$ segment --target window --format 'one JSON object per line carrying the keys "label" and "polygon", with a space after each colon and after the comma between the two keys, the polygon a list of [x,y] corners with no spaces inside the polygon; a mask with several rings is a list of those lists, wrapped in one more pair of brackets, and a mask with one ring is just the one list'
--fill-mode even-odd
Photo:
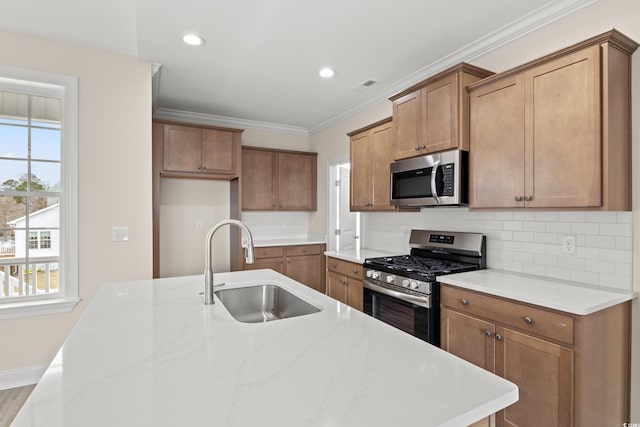
{"label": "window", "polygon": [[0,319],[71,310],[78,300],[77,227],[77,78],[0,67],[0,247],[4,249],[0,255]]}

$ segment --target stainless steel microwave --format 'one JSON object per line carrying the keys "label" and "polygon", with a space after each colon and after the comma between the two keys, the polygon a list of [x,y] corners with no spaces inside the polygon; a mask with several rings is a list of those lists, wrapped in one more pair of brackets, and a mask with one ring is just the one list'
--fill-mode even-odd
{"label": "stainless steel microwave", "polygon": [[395,161],[391,165],[391,203],[395,205],[420,207],[427,206],[459,206],[468,204],[468,192],[467,188],[468,172],[468,152],[459,150],[453,150]]}

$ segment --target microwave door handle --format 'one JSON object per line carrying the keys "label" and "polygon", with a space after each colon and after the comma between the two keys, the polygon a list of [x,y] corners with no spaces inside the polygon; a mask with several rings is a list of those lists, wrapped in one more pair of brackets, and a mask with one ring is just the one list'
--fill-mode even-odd
{"label": "microwave door handle", "polygon": [[437,204],[440,204],[441,202],[437,192],[436,180],[437,170],[440,165],[440,160],[436,160],[434,163],[431,174],[431,186],[432,196]]}

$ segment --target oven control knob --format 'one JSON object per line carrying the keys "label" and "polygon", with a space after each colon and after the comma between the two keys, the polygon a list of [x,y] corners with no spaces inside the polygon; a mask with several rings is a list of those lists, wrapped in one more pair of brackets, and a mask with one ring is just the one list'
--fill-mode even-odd
{"label": "oven control knob", "polygon": [[373,271],[371,270],[367,270],[366,273],[367,278],[371,278],[373,274]]}
{"label": "oven control knob", "polygon": [[410,285],[410,281],[408,279],[404,279],[402,282],[402,286],[408,288]]}
{"label": "oven control knob", "polygon": [[386,278],[387,283],[391,283],[390,284],[394,282],[395,278],[394,276],[390,275]]}
{"label": "oven control knob", "polygon": [[380,275],[380,273],[376,271],[372,271],[372,276],[370,276],[374,279],[378,279]]}
{"label": "oven control knob", "polygon": [[412,280],[411,282],[410,280],[410,285],[412,289],[418,289],[419,285],[416,281]]}

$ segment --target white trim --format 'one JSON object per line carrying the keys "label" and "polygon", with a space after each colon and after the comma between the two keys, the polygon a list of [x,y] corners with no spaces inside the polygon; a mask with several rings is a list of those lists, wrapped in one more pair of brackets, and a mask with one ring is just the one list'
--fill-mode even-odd
{"label": "white trim", "polygon": [[308,132],[305,128],[301,127],[277,124],[273,123],[232,118],[228,117],[168,109],[159,108],[154,114],[154,118],[213,125],[218,126],[266,131],[308,136]]}
{"label": "white trim", "polygon": [[43,364],[41,365],[37,365],[11,370],[0,371],[0,390],[4,390],[29,385],[36,384],[43,376],[49,365],[47,364]]}
{"label": "white trim", "polygon": [[40,299],[33,299],[29,301],[3,304],[0,310],[0,320],[20,318],[44,315],[57,314],[70,312],[76,306],[79,300],[77,299],[48,298],[44,297]]}

